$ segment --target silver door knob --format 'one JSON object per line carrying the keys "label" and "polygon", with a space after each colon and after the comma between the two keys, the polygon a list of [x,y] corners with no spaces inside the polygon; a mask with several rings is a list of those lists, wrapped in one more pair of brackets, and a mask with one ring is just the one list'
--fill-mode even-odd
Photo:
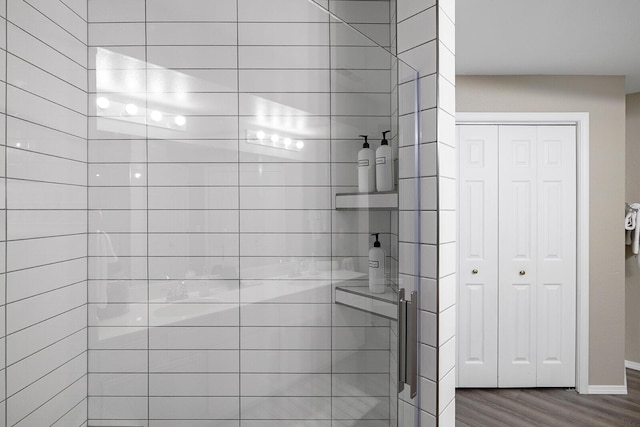
{"label": "silver door knob", "polygon": [[523,270],[522,270],[518,273],[522,276],[526,274],[527,273]]}
{"label": "silver door knob", "polygon": [[472,274],[478,274],[478,270],[477,269],[473,269],[472,272]]}

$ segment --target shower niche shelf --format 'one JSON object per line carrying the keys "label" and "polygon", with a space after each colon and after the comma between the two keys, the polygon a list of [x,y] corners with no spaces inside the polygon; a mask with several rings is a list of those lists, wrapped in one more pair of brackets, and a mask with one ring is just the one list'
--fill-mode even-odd
{"label": "shower niche shelf", "polygon": [[335,304],[342,305],[383,317],[392,320],[397,320],[398,316],[398,296],[396,292],[388,288],[386,292],[382,294],[374,294],[370,292],[368,286],[339,286],[335,288]]}
{"label": "shower niche shelf", "polygon": [[336,210],[398,210],[398,194],[395,190],[394,192],[359,193],[340,193],[336,194],[335,203]]}

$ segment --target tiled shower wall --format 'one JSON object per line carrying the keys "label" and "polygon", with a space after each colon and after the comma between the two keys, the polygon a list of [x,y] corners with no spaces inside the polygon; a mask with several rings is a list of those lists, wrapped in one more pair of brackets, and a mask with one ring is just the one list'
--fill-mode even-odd
{"label": "tiled shower wall", "polygon": [[[348,426],[362,417],[371,425],[388,425],[393,410],[390,322],[332,304],[332,287],[347,281],[361,281],[372,240],[368,233],[379,232],[394,275],[397,256],[391,213],[337,212],[332,209],[334,193],[355,191],[358,134],[367,133],[377,148],[382,131],[392,128],[390,88],[392,84],[389,55],[304,0],[239,0],[178,2],[167,0],[89,0],[90,88],[89,205],[89,425],[210,426],[267,426],[330,426]],[[390,44],[388,2],[335,1],[325,5],[386,45]],[[279,133],[278,149],[268,139],[273,133]],[[264,145],[257,136],[262,130],[267,137]]]}
{"label": "tiled shower wall", "polygon": [[[455,333],[456,325],[455,302],[456,240],[455,83],[455,0],[398,0],[398,57],[420,72],[420,205],[401,204],[401,209],[420,209],[421,222],[419,235],[411,226],[400,231],[401,260],[411,260],[401,255],[419,246],[421,252],[419,284],[421,296],[420,307],[420,401],[401,394],[400,413],[401,426],[412,426],[417,415],[422,426],[455,426]],[[400,200],[412,200],[402,195],[410,194],[415,183],[414,178],[401,179]],[[400,262],[401,276],[413,274],[414,266]],[[406,129],[402,121],[412,122],[415,118],[412,113],[401,116],[401,129]],[[404,145],[402,134],[400,146]]]}
{"label": "tiled shower wall", "polygon": [[5,144],[1,150],[2,196],[3,209],[1,222],[2,250],[2,264],[1,289],[2,308],[0,333],[7,338],[1,340],[2,394],[8,398],[1,406],[0,425],[35,426],[45,425],[66,426],[86,425],[87,397],[86,265],[87,237],[86,209],[87,205],[87,27],[86,2],[70,0],[9,0],[0,2],[0,77],[2,81],[0,133]]}

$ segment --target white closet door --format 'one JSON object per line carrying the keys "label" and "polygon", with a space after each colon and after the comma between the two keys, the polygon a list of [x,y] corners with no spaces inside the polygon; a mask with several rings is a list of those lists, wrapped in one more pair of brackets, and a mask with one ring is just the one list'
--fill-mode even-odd
{"label": "white closet door", "polygon": [[576,131],[574,126],[539,126],[538,131],[538,243],[537,248],[538,270],[537,308],[538,326],[537,359],[537,387],[575,387],[576,298]]}
{"label": "white closet door", "polygon": [[459,319],[457,343],[458,347],[458,362],[457,367],[459,387],[497,387],[498,272],[497,251],[498,223],[497,219],[498,197],[498,126],[469,126],[458,126],[459,180],[459,211],[463,213],[459,220],[459,272],[458,301]]}
{"label": "white closet door", "polygon": [[534,126],[500,126],[499,134],[499,266],[499,358],[498,387],[536,387],[537,331],[536,324],[537,320],[536,299],[537,267],[536,263],[538,226],[536,218],[538,200],[536,176],[537,152],[537,132]]}

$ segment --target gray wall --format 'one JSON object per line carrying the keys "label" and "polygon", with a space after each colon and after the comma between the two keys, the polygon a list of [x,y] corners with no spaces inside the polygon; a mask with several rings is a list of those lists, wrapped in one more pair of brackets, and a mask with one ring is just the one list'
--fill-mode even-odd
{"label": "gray wall", "polygon": [[625,320],[624,235],[622,231],[622,215],[625,198],[625,110],[624,77],[610,76],[458,76],[456,93],[457,111],[464,112],[590,112],[590,250],[589,385],[624,385]]}
{"label": "gray wall", "polygon": [[[640,363],[640,309],[640,270],[637,263],[637,257],[632,254],[630,246],[626,246],[626,263],[625,267],[626,289],[626,348],[625,359],[632,362]],[[640,202],[640,168],[637,167],[640,161],[640,93],[627,95],[626,101],[626,199],[628,203]]]}

